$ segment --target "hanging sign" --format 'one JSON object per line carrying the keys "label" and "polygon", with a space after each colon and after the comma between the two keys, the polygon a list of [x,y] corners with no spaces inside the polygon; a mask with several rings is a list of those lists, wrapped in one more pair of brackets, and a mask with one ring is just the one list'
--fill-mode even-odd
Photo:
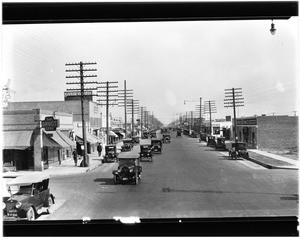
{"label": "hanging sign", "polygon": [[55,119],[51,116],[47,117],[45,117],[45,119],[46,120],[42,121],[42,128],[45,128],[46,131],[55,131],[58,126],[59,128],[59,120],[57,119]]}

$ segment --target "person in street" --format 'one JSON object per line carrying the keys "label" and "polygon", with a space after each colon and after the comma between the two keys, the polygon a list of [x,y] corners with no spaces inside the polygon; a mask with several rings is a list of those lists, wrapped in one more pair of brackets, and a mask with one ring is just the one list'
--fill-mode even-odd
{"label": "person in street", "polygon": [[73,157],[75,165],[76,167],[77,165],[77,160],[78,154],[76,149],[74,149],[73,153]]}
{"label": "person in street", "polygon": [[101,156],[102,148],[102,146],[100,142],[97,147],[98,155]]}

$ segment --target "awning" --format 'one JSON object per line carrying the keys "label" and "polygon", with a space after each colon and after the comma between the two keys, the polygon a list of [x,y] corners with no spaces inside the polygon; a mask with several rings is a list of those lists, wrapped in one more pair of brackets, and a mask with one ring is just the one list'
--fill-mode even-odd
{"label": "awning", "polygon": [[68,137],[68,136],[58,129],[56,130],[58,134],[66,143],[72,147],[76,148],[75,147],[76,145],[74,141],[73,141],[69,138]]}
{"label": "awning", "polygon": [[118,135],[112,131],[109,131],[109,136],[118,137]]}
{"label": "awning", "polygon": [[33,142],[31,136],[32,138],[33,131],[4,131],[3,134],[3,141],[2,148],[5,149],[11,149],[24,150],[31,146],[33,146]]}
{"label": "awning", "polygon": [[56,131],[44,131],[48,136],[49,137],[57,143],[63,148],[66,148],[75,147],[75,143],[74,143],[70,140],[68,141],[69,138],[68,138],[61,132],[57,129]]}
{"label": "awning", "polygon": [[61,148],[61,146],[50,137],[45,133],[43,133],[43,146],[46,147],[56,147]]}
{"label": "awning", "polygon": [[[86,135],[86,137],[87,141],[93,144],[100,142],[101,142],[101,139],[87,132]],[[76,139],[75,137],[76,142],[83,143],[83,137],[82,132],[75,131]]]}

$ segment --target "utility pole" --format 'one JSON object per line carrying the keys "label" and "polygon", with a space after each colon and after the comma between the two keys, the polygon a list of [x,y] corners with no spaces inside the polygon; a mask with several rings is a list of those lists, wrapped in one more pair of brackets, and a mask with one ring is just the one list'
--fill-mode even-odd
{"label": "utility pole", "polygon": [[[106,136],[107,134],[106,141],[106,145],[110,144],[109,143],[109,106],[112,105],[116,105],[116,98],[111,98],[119,96],[116,94],[111,94],[110,96],[110,93],[114,93],[118,92],[118,90],[114,90],[114,88],[118,88],[119,87],[115,85],[113,86],[110,84],[114,84],[119,83],[116,81],[108,81],[104,82],[99,82],[97,83],[101,85],[97,87],[102,90],[96,92],[100,93],[104,93],[104,96],[103,94],[98,95],[98,97],[102,97],[102,99],[98,99],[101,105],[101,101],[105,102],[106,108]],[[112,100],[115,103],[111,103]]]}
{"label": "utility pole", "polygon": [[[227,98],[228,99],[224,99],[224,108],[233,107],[234,115],[234,138],[236,144],[237,143],[237,129],[236,111],[236,107],[244,106],[244,99],[242,96],[242,88],[233,88],[229,89],[225,89],[225,98]],[[237,144],[234,145],[236,145],[237,148]],[[243,130],[242,131],[243,133]],[[236,157],[235,158],[236,160]]]}
{"label": "utility pole", "polygon": [[67,89],[67,91],[80,91],[81,106],[82,124],[82,128],[83,140],[84,148],[83,163],[84,167],[88,167],[89,166],[89,162],[87,156],[87,150],[86,131],[85,114],[84,109],[84,105],[85,91],[89,90],[90,91],[98,89],[96,88],[85,88],[86,83],[87,84],[97,84],[97,81],[90,81],[88,82],[84,81],[84,78],[91,77],[97,77],[97,75],[84,75],[85,72],[91,71],[95,71],[98,69],[84,69],[84,66],[89,65],[94,65],[97,63],[93,62],[89,62],[87,63],[81,62],[77,63],[69,63],[65,65],[68,66],[79,66],[79,69],[69,69],[65,71],[68,72],[79,72],[79,76],[66,76],[66,78],[79,78],[81,82],[69,82],[66,84],[80,84],[80,89]]}
{"label": "utility pole", "polygon": [[139,103],[138,102],[140,101],[132,99],[129,101],[131,102],[131,106],[128,111],[129,112],[127,113],[132,115],[132,137],[134,134],[134,114],[138,113],[139,111],[139,105],[138,107]]}
{"label": "utility pole", "polygon": [[118,99],[118,106],[120,107],[124,107],[124,112],[125,130],[125,137],[127,137],[127,108],[128,98],[133,98],[133,94],[132,89],[128,90],[127,91],[126,84],[126,80],[124,80],[124,90],[119,90],[118,95],[118,97],[121,99]]}
{"label": "utility pole", "polygon": [[141,129],[141,135],[143,132],[143,111],[144,107],[141,107],[141,113],[140,111],[141,115],[140,119]]}
{"label": "utility pole", "polygon": [[213,113],[217,113],[217,110],[215,105],[215,101],[214,100],[212,101],[204,101],[205,105],[205,113],[209,113],[210,119],[210,135],[214,134],[212,132],[212,121],[211,114]]}

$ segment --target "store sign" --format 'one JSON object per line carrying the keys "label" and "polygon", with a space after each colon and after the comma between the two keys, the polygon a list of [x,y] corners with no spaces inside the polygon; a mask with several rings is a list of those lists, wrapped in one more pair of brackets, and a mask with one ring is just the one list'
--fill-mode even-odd
{"label": "store sign", "polygon": [[42,121],[42,128],[45,128],[46,131],[55,131],[58,126],[59,128],[59,120],[57,119],[55,119],[51,116],[47,117],[45,117],[45,119],[46,120]]}
{"label": "store sign", "polygon": [[257,120],[256,118],[253,118],[249,119],[237,119],[237,125],[257,125]]}

